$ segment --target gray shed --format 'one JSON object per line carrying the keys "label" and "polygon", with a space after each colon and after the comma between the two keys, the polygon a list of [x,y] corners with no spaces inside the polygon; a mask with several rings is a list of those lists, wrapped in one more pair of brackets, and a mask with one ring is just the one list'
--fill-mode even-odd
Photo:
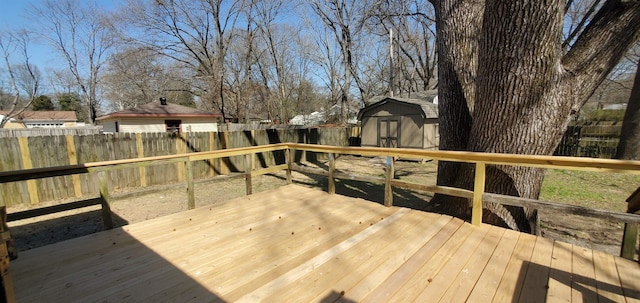
{"label": "gray shed", "polygon": [[358,117],[362,124],[361,146],[388,147],[406,148],[427,149],[437,149],[439,145],[438,122],[438,105],[431,102],[423,100],[393,97],[386,97],[381,100],[366,107],[360,110]]}

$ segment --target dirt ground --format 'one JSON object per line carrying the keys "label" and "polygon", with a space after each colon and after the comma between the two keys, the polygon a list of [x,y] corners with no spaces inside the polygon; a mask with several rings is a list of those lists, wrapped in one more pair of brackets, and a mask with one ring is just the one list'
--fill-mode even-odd
{"label": "dirt ground", "polygon": [[[102,219],[99,205],[81,209],[12,222],[9,225],[18,252],[49,244],[94,233],[103,230]],[[540,211],[542,236],[618,255],[622,236],[623,224],[583,217]],[[115,200],[111,206],[115,226],[123,226],[186,210],[187,206],[186,189],[184,183],[131,191],[125,191],[113,193]],[[196,206],[199,207],[217,203],[245,195],[245,184],[243,178],[223,179],[196,181]],[[435,184],[436,172],[436,163],[424,163],[413,161],[398,161],[395,166],[396,177],[408,181]],[[384,158],[374,158],[343,156],[336,163],[336,167],[339,171],[384,177]],[[336,193],[361,198],[382,204],[384,190],[382,185],[349,180],[337,181]],[[429,208],[428,202],[432,195],[428,193],[398,189],[394,189],[394,205],[424,210]],[[253,193],[275,188],[286,184],[284,171],[273,175],[260,176],[253,179]],[[327,181],[325,177],[294,172],[293,179],[296,184],[326,189]],[[304,163],[305,166],[326,168],[326,163],[321,161],[314,163]],[[10,208],[9,213],[16,210]]]}

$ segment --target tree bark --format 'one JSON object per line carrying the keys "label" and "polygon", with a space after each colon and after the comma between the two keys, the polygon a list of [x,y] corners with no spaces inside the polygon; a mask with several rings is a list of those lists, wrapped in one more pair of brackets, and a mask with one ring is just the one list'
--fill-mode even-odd
{"label": "tree bark", "polygon": [[[481,29],[484,1],[469,1],[463,2],[455,0],[437,0],[433,2],[436,13],[436,45],[438,56],[438,97],[440,144],[440,150],[466,150],[472,123],[470,110],[475,100],[475,82],[477,67],[478,36]],[[443,161],[439,163],[437,183],[446,186],[453,185],[460,167],[460,163]]]}
{"label": "tree bark", "polygon": [[639,62],[635,76],[631,94],[628,102],[623,121],[621,134],[615,157],[617,159],[636,160],[640,160],[640,64]]}
{"label": "tree bark", "polygon": [[[472,2],[483,7],[481,32],[477,39],[477,70],[466,72],[445,60],[439,67],[440,94],[444,95],[440,107],[441,149],[463,149],[478,152],[547,155],[552,154],[569,122],[638,36],[640,25],[640,2],[608,1],[585,29],[567,54],[563,55],[561,39],[565,1],[488,1],[483,4]],[[465,20],[452,25],[448,18],[456,19],[456,10],[462,7],[457,1],[444,1],[434,4],[436,8],[438,32],[438,55],[469,59],[468,68],[474,67],[473,44],[452,43],[441,45],[449,39],[460,39],[468,29],[458,28],[478,19],[476,10],[459,12],[458,18]],[[544,170],[526,167],[488,166],[485,191],[534,199],[538,198],[544,174]],[[514,207],[485,204],[485,222],[528,232],[536,232],[537,216],[535,211]],[[455,187],[471,188],[473,184],[473,168],[467,165],[452,170],[446,163],[440,165],[438,183],[444,185],[452,181]],[[437,196],[433,200],[445,206],[445,212],[467,219],[470,214],[470,202],[465,199],[454,199],[441,203],[443,198]],[[461,91],[472,111],[471,120],[461,119],[468,112],[462,111]],[[465,88],[464,75],[473,80],[468,84],[476,89]]]}

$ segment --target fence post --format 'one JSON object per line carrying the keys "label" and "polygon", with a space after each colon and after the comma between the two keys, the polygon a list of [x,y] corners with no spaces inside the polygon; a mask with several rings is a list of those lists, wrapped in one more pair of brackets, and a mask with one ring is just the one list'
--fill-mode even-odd
{"label": "fence post", "polygon": [[[210,159],[206,161],[209,163],[208,168],[208,174],[211,178],[215,176],[215,167],[214,163],[216,162],[216,159]],[[215,132],[209,132],[209,151],[214,151],[215,149]]]}
{"label": "fence post", "polygon": [[[229,162],[230,164],[231,158],[229,157],[223,157],[225,158],[220,158],[221,166],[220,170],[222,175],[226,175],[230,173]],[[229,147],[229,139],[227,131],[222,133],[221,145],[221,149],[228,149]]]}
{"label": "fence post", "polygon": [[[181,133],[179,133],[176,137],[176,154],[185,154],[187,153],[186,146],[186,141],[187,139],[185,134]],[[185,163],[181,162],[178,162],[177,165],[178,181],[186,181],[183,179],[185,176]]]}
{"label": "fence post", "polygon": [[[255,131],[253,128],[251,131],[250,129],[250,134],[251,138],[250,139],[250,146],[257,146],[257,143],[255,137]],[[254,160],[252,160],[252,165],[251,169],[255,169],[255,165],[256,161]],[[255,154],[251,154],[253,155],[251,156],[255,158],[256,155]]]}
{"label": "fence post", "polygon": [[[144,151],[142,135],[141,133],[137,133],[135,134],[136,138],[136,145],[137,157],[139,158],[143,158],[144,156]],[[145,187],[147,186],[146,173],[146,169],[143,165],[138,168],[139,172],[140,178],[140,185],[141,187]]]}
{"label": "fence post", "polygon": [[[74,136],[66,135],[65,137],[67,145],[67,152],[70,165],[78,164]],[[82,188],[79,174],[73,174],[71,177],[72,179],[74,190],[75,197],[82,197]]]}
{"label": "fence post", "polygon": [[285,150],[285,161],[287,165],[286,174],[287,185],[288,184],[292,184],[292,156],[291,152],[289,148],[288,148],[286,149]]}
{"label": "fence post", "polygon": [[194,209],[195,207],[195,193],[193,177],[192,161],[187,157],[185,165],[185,171],[187,184],[188,204],[188,209]]}
{"label": "fence post", "polygon": [[388,207],[394,206],[393,205],[393,191],[392,187],[391,182],[394,178],[394,164],[395,160],[392,156],[387,156],[386,159],[386,164],[385,168],[386,172],[385,182],[384,205]]}
{"label": "fence post", "polygon": [[102,202],[102,213],[104,228],[107,229],[113,229],[113,224],[112,215],[110,207],[110,201],[111,199],[108,186],[108,175],[106,171],[102,171],[98,173],[100,193],[101,198]]}
{"label": "fence post", "polygon": [[477,162],[475,169],[475,176],[474,189],[472,211],[472,216],[471,223],[474,225],[481,225],[482,221],[482,217],[483,207],[482,197],[484,193],[486,173],[486,166],[484,162]]}
{"label": "fence post", "polygon": [[245,170],[245,176],[246,194],[251,196],[252,192],[252,176],[253,158],[253,153],[250,153],[245,155],[245,164],[244,162]]}
{"label": "fence post", "polygon": [[328,187],[328,193],[331,194],[335,194],[335,180],[334,176],[335,172],[335,155],[334,153],[330,153],[328,154],[329,160],[329,166]]}
{"label": "fence post", "polygon": [[[30,169],[34,167],[31,160],[31,155],[30,150],[28,144],[28,137],[18,137],[20,151],[23,165],[22,169]],[[26,181],[31,205],[39,204],[38,188],[37,187],[36,180],[32,179]]]}

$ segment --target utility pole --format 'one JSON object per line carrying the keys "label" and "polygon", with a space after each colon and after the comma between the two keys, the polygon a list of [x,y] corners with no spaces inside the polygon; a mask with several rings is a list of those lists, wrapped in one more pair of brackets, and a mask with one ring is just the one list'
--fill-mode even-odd
{"label": "utility pole", "polygon": [[390,62],[390,66],[389,93],[392,98],[394,95],[394,57],[393,36],[393,30],[394,29],[390,28],[389,33],[389,42]]}

